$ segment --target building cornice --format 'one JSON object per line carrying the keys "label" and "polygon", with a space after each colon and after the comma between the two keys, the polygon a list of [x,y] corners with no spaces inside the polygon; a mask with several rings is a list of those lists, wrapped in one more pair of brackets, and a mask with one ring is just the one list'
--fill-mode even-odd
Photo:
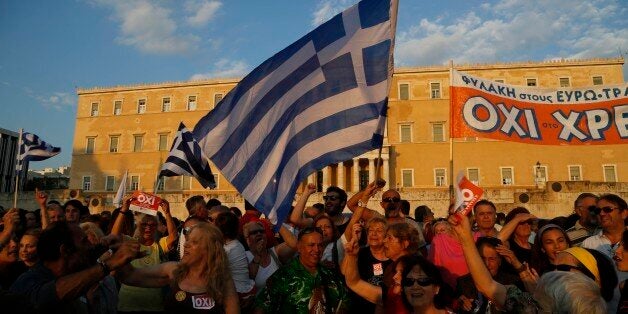
{"label": "building cornice", "polygon": [[[484,70],[506,69],[521,68],[538,68],[557,67],[580,66],[605,65],[624,65],[624,57],[617,57],[615,58],[572,59],[556,59],[541,61],[519,61],[499,63],[454,64],[453,68],[461,71]],[[218,78],[214,79],[147,83],[143,83],[127,85],[121,85],[109,87],[96,87],[76,88],[77,95],[86,95],[95,93],[112,92],[123,92],[127,91],[172,88],[203,86],[212,85],[216,86],[223,85],[233,85],[239,82],[242,78]],[[449,70],[449,65],[429,65],[431,66],[407,67],[395,67],[395,74],[404,74],[422,72],[445,72]]]}

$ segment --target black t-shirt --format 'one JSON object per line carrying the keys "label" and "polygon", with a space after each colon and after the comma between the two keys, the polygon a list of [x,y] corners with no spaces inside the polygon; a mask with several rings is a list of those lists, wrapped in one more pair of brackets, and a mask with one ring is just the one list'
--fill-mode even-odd
{"label": "black t-shirt", "polygon": [[530,249],[524,248],[518,245],[512,236],[509,240],[510,248],[521,263],[525,262],[529,264],[531,260],[532,253],[532,249]]}
{"label": "black t-shirt", "polygon": [[[360,278],[376,286],[382,286],[384,275],[384,271],[392,262],[391,260],[381,261],[377,259],[373,256],[369,247],[364,247],[359,250],[358,257],[358,270]],[[350,293],[351,301],[351,312],[354,313],[366,314],[375,312],[376,305],[370,302],[351,291]]]}

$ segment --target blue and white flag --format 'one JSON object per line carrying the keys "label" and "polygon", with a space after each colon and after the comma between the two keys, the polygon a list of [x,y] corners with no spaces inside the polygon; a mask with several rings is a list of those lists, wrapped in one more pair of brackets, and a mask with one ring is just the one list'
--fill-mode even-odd
{"label": "blue and white flag", "polygon": [[53,146],[40,139],[37,135],[25,132],[21,134],[19,151],[16,169],[18,172],[27,167],[29,161],[41,161],[54,156],[60,153],[62,149]]}
{"label": "blue and white flag", "polygon": [[298,184],[311,173],[330,164],[347,160],[382,146],[390,79],[393,72],[393,53],[397,0],[364,0],[337,15],[261,64],[249,74],[207,115],[200,120],[193,132],[204,152],[243,196],[274,223],[283,221],[288,213]]}
{"label": "blue and white flag", "polygon": [[175,176],[186,175],[195,177],[204,188],[215,188],[215,181],[207,159],[203,154],[199,145],[190,131],[188,131],[184,124],[180,123],[178,131],[169,154],[165,162],[162,166],[159,176]]}

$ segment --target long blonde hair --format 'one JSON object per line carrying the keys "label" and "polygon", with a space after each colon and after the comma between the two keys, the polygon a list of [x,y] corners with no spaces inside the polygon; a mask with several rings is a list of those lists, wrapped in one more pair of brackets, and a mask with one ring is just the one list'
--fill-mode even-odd
{"label": "long blonde hair", "polygon": [[[201,241],[204,242],[201,249],[208,253],[203,268],[204,276],[206,280],[206,293],[218,303],[223,305],[225,296],[224,293],[228,283],[232,280],[228,259],[223,247],[224,241],[222,234],[218,228],[213,225],[208,223],[200,222],[192,228],[197,229],[201,232]],[[189,266],[179,262],[174,272],[175,283],[179,284],[186,276],[189,271]]]}

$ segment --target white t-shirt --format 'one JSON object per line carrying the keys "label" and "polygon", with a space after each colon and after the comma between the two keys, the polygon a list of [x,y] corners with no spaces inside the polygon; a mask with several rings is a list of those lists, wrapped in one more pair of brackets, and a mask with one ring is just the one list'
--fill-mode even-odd
{"label": "white t-shirt", "polygon": [[227,255],[232,276],[236,289],[237,293],[249,293],[255,284],[255,281],[249,278],[248,262],[244,247],[238,240],[230,240],[223,246]]}
{"label": "white t-shirt", "polygon": [[[341,265],[341,263],[344,257],[345,253],[344,249],[344,245],[348,242],[344,234],[336,241],[336,242],[338,253],[338,265]],[[324,261],[333,262],[333,248],[334,242],[330,242],[325,248],[320,261]]]}
{"label": "white t-shirt", "polygon": [[[267,280],[274,272],[281,267],[275,262],[275,258],[270,257],[270,262],[268,266],[264,267],[260,264],[255,278],[255,285],[257,288],[258,293],[264,288]],[[250,251],[246,251],[246,256],[249,263],[254,259],[253,255]],[[278,259],[277,253],[274,247],[270,249],[273,253]]]}

